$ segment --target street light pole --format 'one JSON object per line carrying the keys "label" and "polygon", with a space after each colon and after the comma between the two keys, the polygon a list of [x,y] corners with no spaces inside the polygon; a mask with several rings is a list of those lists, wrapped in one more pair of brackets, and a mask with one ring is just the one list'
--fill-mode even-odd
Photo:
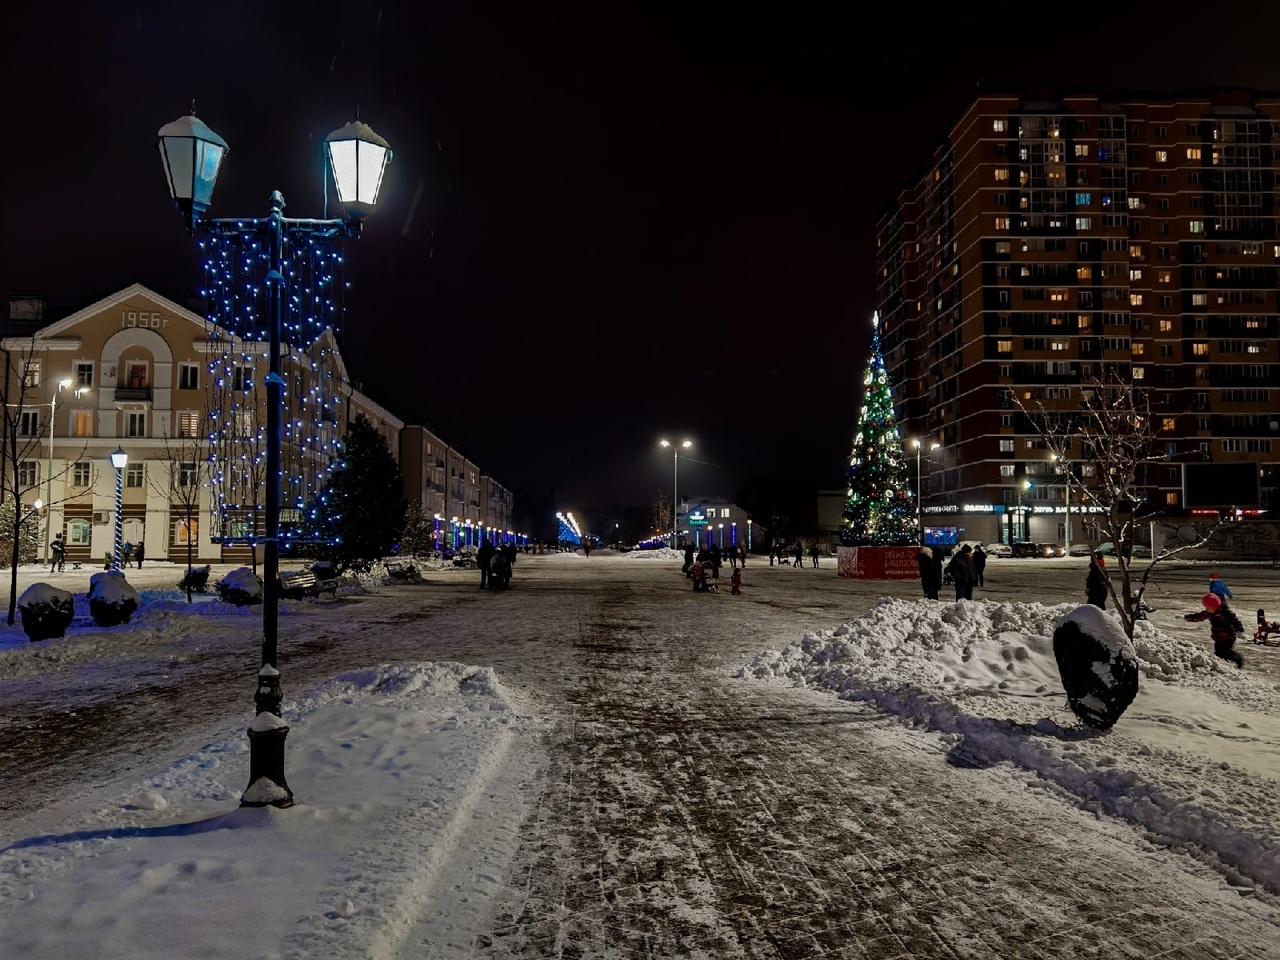
{"label": "street light pole", "polygon": [[686,439],[677,445],[663,438],[659,444],[665,448],[670,446],[673,450],[673,499],[672,538],[671,545],[672,549],[678,549],[678,453],[680,448],[689,449],[692,445],[692,441]]}
{"label": "street light pole", "polygon": [[250,780],[240,805],[292,807],[294,797],[284,778],[284,741],[290,727],[280,717],[281,692],[277,640],[279,583],[280,468],[283,427],[283,381],[280,358],[285,292],[284,242],[326,244],[360,236],[364,217],[372,213],[391,152],[389,144],[358,119],[325,137],[326,153],[345,219],[297,219],[284,217],[285,200],[279,190],[271,192],[266,218],[206,218],[221,162],[229,151],[228,144],[192,113],[161,127],[157,138],[173,203],[183,215],[188,230],[237,241],[249,249],[265,249],[268,259],[266,281],[268,300],[269,373],[267,379],[267,428],[262,657],[253,697],[258,711],[250,728]]}
{"label": "street light pole", "polygon": [[122,482],[123,472],[127,464],[128,455],[120,446],[110,454],[111,462],[116,472],[115,497],[113,571],[121,570],[122,534]]}
{"label": "street light pole", "polygon": [[63,379],[57,384],[52,396],[49,435],[49,443],[45,481],[46,491],[44,502],[46,509],[46,527],[44,541],[44,554],[42,561],[49,561],[51,554],[51,547],[52,493],[51,486],[52,478],[53,450],[55,435],[57,401],[61,391],[69,387],[73,382],[69,379]]}
{"label": "street light pole", "polygon": [[[922,467],[921,456],[923,444],[919,438],[911,440],[916,451],[917,459],[917,488],[916,492],[917,508],[917,520],[921,546],[925,541],[922,512]],[[939,448],[940,444],[933,441],[930,445],[931,453]]]}

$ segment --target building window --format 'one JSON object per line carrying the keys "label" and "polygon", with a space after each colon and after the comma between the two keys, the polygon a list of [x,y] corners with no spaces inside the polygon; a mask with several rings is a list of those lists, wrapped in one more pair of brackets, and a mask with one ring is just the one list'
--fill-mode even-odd
{"label": "building window", "polygon": [[200,417],[198,411],[180,411],[177,415],[177,436],[184,438],[194,438],[199,435],[200,425]]}
{"label": "building window", "polygon": [[1155,159],[1157,163],[1166,163],[1168,160],[1168,151],[1161,149],[1155,151]]}
{"label": "building window", "polygon": [[199,366],[195,364],[187,364],[185,363],[180,365],[179,389],[199,389]]}
{"label": "building window", "polygon": [[1006,182],[1009,178],[1009,170],[1005,167],[997,167],[994,171],[994,177],[997,182]]}
{"label": "building window", "polygon": [[1007,121],[1004,119],[993,119],[993,132],[1002,133],[1006,131],[1007,127]]}
{"label": "building window", "polygon": [[131,438],[142,438],[146,436],[146,416],[145,412],[130,412],[126,414],[125,436]]}
{"label": "building window", "polygon": [[68,521],[68,543],[75,545],[89,545],[91,541],[91,536],[92,530],[90,522],[84,519],[76,518]]}
{"label": "building window", "polygon": [[1012,339],[997,340],[997,353],[1012,354],[1013,350]]}
{"label": "building window", "polygon": [[199,520],[194,519],[184,519],[174,522],[174,543],[178,546],[185,546],[189,543],[194,543],[198,537]]}
{"label": "building window", "polygon": [[17,475],[19,492],[31,488],[38,486],[39,480],[38,465],[36,461],[28,460],[24,460],[19,463]]}
{"label": "building window", "polygon": [[1162,418],[1162,431],[1167,432],[1173,432],[1177,427],[1177,420],[1173,417]]}
{"label": "building window", "polygon": [[1167,284],[1171,282],[1172,278],[1172,271],[1167,269],[1157,270],[1157,282],[1161,284]]}
{"label": "building window", "polygon": [[1188,222],[1189,232],[1193,234],[1204,234],[1204,222],[1201,220],[1192,220]]}
{"label": "building window", "polygon": [[1091,217],[1077,217],[1075,220],[1075,227],[1079,230],[1091,230]]}
{"label": "building window", "polygon": [[75,385],[79,389],[88,389],[92,387],[94,382],[94,362],[83,361],[75,363],[74,374]]}
{"label": "building window", "polygon": [[1243,452],[1243,446],[1242,441],[1238,438],[1230,438],[1221,440],[1221,448],[1224,453],[1238,453]]}
{"label": "building window", "polygon": [[252,380],[253,368],[246,366],[236,366],[234,369],[234,382],[233,389],[237,391],[247,391],[253,388]]}
{"label": "building window", "polygon": [[1201,160],[1201,149],[1198,147],[1191,147],[1186,149],[1186,158],[1189,160]]}
{"label": "building window", "polygon": [[92,411],[74,411],[72,415],[73,432],[75,437],[91,437],[93,434],[93,415]]}
{"label": "building window", "polygon": [[1199,292],[1197,293],[1193,293],[1191,299],[1192,305],[1197,306],[1207,306],[1207,293]]}
{"label": "building window", "polygon": [[90,461],[78,461],[73,465],[72,478],[72,486],[81,488],[90,486],[92,481],[92,473]]}
{"label": "building window", "polygon": [[1006,216],[1004,217],[995,217],[995,229],[1007,231],[1010,227],[1010,218]]}
{"label": "building window", "polygon": [[1129,297],[1130,306],[1141,306],[1143,302],[1143,295],[1140,293],[1131,293]]}
{"label": "building window", "polygon": [[1199,341],[1192,344],[1192,353],[1196,356],[1207,356],[1209,351],[1208,344],[1207,342]]}
{"label": "building window", "polygon": [[25,363],[24,372],[24,385],[30,387],[35,387],[40,384],[42,367],[41,360],[37,358],[27,358]]}
{"label": "building window", "polygon": [[1015,441],[1011,438],[1004,438],[999,441],[999,448],[1001,453],[1013,453]]}
{"label": "building window", "polygon": [[194,486],[196,482],[196,464],[193,462],[182,462],[178,464],[178,486],[184,488]]}
{"label": "building window", "polygon": [[20,414],[18,429],[19,436],[26,437],[35,437],[40,435],[40,411],[33,411],[23,410]]}
{"label": "building window", "polygon": [[124,486],[131,488],[142,488],[145,481],[144,463],[140,462],[136,463],[131,462],[126,465],[124,476]]}
{"label": "building window", "polygon": [[1173,321],[1168,319],[1162,319],[1158,321],[1158,328],[1160,332],[1171,332],[1173,329]]}
{"label": "building window", "polygon": [[1167,308],[1172,307],[1172,295],[1162,295],[1159,299],[1159,305],[1163,308]]}

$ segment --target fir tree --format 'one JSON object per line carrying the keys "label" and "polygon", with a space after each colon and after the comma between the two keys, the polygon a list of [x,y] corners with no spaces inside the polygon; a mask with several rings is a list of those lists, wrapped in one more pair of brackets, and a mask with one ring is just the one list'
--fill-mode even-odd
{"label": "fir tree", "polygon": [[404,525],[407,505],[403,497],[403,477],[385,439],[364,416],[358,416],[351,424],[341,444],[342,461],[330,474],[326,486],[308,509],[307,536],[318,543],[313,552],[319,559],[329,561],[339,574],[349,569],[367,572],[375,562],[391,554]]}
{"label": "fir tree", "polygon": [[878,319],[876,315],[870,353],[864,378],[864,398],[858,420],[847,477],[847,488],[841,536],[844,545],[910,545],[918,542],[916,501],[910,488],[910,476],[894,411],[892,395],[878,333]]}

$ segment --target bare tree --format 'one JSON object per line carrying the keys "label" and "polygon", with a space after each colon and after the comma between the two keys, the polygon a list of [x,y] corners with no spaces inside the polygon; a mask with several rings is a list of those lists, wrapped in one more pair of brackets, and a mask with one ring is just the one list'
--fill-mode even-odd
{"label": "bare tree", "polygon": [[[36,355],[37,337],[33,334],[18,350],[4,346],[5,369],[0,395],[3,412],[0,416],[0,429],[3,433],[3,465],[0,471],[0,500],[13,500],[12,527],[6,534],[11,543],[10,582],[7,622],[11,626],[16,620],[18,566],[22,559],[23,527],[34,520],[31,512],[23,509],[24,500],[29,493],[33,500],[40,497],[40,445],[45,434],[43,408],[50,405],[35,399],[40,383],[40,360]],[[56,476],[65,476],[70,467],[66,465]],[[52,509],[53,503],[45,503],[45,509]],[[53,475],[44,479],[52,482]]]}
{"label": "bare tree", "polygon": [[192,602],[192,580],[190,575],[194,564],[195,537],[191,536],[200,508],[201,490],[209,485],[210,469],[210,444],[205,421],[197,415],[191,419],[165,423],[162,432],[163,457],[167,468],[163,476],[157,476],[158,471],[147,473],[149,487],[183,518],[187,532],[187,574],[184,578],[188,602]]}
{"label": "bare tree", "polygon": [[650,516],[653,527],[658,531],[660,535],[664,535],[673,530],[673,522],[671,505],[663,493],[659,491],[657,500],[652,503],[650,509]]}
{"label": "bare tree", "polygon": [[1030,407],[1015,394],[1014,399],[1044,441],[1060,468],[1059,480],[1066,485],[1067,493],[1092,517],[1101,536],[1089,539],[1091,551],[1105,538],[1113,543],[1118,576],[1108,577],[1108,589],[1127,636],[1133,637],[1134,623],[1143,614],[1143,594],[1157,565],[1178,553],[1200,546],[1212,536],[1226,517],[1199,542],[1160,551],[1137,580],[1129,562],[1139,523],[1157,509],[1148,501],[1149,471],[1169,459],[1159,440],[1164,418],[1176,412],[1153,412],[1147,394],[1112,371],[1082,388],[1083,400],[1077,409],[1051,409],[1038,400]]}

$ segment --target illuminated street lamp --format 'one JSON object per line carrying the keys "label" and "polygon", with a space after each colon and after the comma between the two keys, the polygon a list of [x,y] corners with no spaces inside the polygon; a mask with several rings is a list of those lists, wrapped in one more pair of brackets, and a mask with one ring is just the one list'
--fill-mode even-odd
{"label": "illuminated street lamp", "polygon": [[[42,559],[47,560],[51,558],[52,489],[53,449],[55,436],[56,416],[59,395],[62,391],[70,388],[73,382],[69,377],[58,381],[50,403],[51,410],[49,430],[49,445],[47,453],[47,466],[45,478],[46,495],[42,505],[47,505],[44,544],[45,555]],[[89,389],[82,386],[74,392],[77,399]]]}
{"label": "illuminated street lamp", "polygon": [[671,548],[676,549],[678,545],[678,454],[680,448],[689,449],[692,445],[692,441],[685,439],[678,446],[663,438],[659,444],[665,448],[670,446],[673,450],[673,507]]}
{"label": "illuminated street lamp", "polygon": [[302,244],[329,245],[360,236],[364,219],[374,208],[386,165],[393,157],[389,144],[358,119],[325,137],[326,154],[345,219],[297,219],[284,217],[285,200],[279,191],[271,191],[267,216],[259,218],[206,219],[220,165],[230,149],[227,143],[192,113],[160,128],[157,140],[173,204],[182,214],[189,232],[237,241],[246,255],[265,251],[269,259],[265,282],[268,298],[268,347],[265,526],[262,660],[256,683],[255,702],[258,713],[250,727],[250,780],[241,802],[243,806],[292,806],[294,797],[284,778],[284,741],[289,728],[280,718],[281,694],[277,642],[279,583],[278,575],[283,392],[285,383],[281,373],[281,348],[287,268],[284,248]]}
{"label": "illuminated street lamp", "polygon": [[122,448],[119,447],[108,456],[116,472],[115,497],[113,570],[119,571],[121,567],[122,537],[122,503],[123,473],[128,461],[128,455]]}
{"label": "illuminated street lamp", "polygon": [[[920,542],[923,546],[925,540],[922,513],[922,472],[921,461],[922,441],[917,438],[912,440],[912,444],[916,451],[917,459],[917,486],[916,491],[918,528],[920,537]],[[930,444],[930,453],[940,447],[940,443],[934,442]]]}

